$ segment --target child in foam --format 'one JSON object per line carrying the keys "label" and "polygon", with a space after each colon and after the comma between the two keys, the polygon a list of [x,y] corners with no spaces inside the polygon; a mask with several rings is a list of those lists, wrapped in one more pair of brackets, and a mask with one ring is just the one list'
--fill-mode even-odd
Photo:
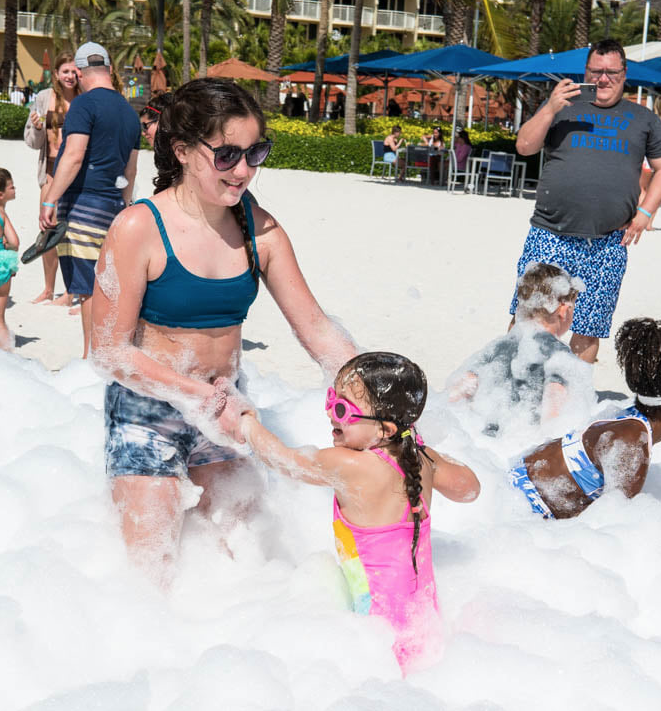
{"label": "child in foam", "polygon": [[11,222],[5,211],[6,202],[15,199],[15,189],[11,174],[5,169],[0,168],[0,349],[11,350],[12,344],[12,337],[5,321],[5,312],[10,291],[11,278],[16,274],[18,267],[18,257],[17,252],[19,245],[19,240]]}
{"label": "child in foam", "polygon": [[560,339],[568,330],[571,325],[576,297],[584,288],[580,279],[573,278],[563,269],[555,265],[536,263],[529,263],[518,283],[518,306],[516,323],[505,336],[498,338],[474,356],[449,381],[449,398],[451,402],[470,401],[475,413],[484,418],[484,434],[495,436],[500,433],[509,418],[516,413],[524,414],[529,422],[536,424],[547,422],[562,413],[568,399],[568,391],[573,387],[584,391],[590,379],[589,371]]}
{"label": "child in foam", "polygon": [[628,387],[636,394],[634,405],[616,413],[612,417],[599,419],[585,428],[573,431],[540,447],[523,458],[517,467],[510,472],[513,485],[523,491],[535,512],[547,518],[566,518],[576,516],[609,489],[620,489],[629,498],[640,492],[645,482],[650,463],[652,448],[661,438],[661,322],[648,318],[626,320],[616,336],[616,349],[619,366],[623,369]]}
{"label": "child in foam", "polygon": [[333,487],[335,491],[333,522],[337,550],[352,598],[355,612],[386,617],[396,632],[394,650],[404,673],[410,670],[440,642],[438,605],[432,564],[429,509],[433,488],[454,501],[471,502],[479,495],[480,485],[472,470],[425,447],[414,427],[426,403],[427,389],[425,375],[416,364],[397,354],[378,352],[358,355],[342,367],[327,394],[326,410],[332,426],[333,447],[310,453],[289,448],[259,423],[252,413],[244,414],[242,432],[253,449],[267,464],[310,484]]}

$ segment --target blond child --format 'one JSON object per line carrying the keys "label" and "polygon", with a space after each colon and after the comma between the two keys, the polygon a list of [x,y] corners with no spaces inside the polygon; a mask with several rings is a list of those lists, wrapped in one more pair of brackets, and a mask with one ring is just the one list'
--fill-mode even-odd
{"label": "blond child", "polygon": [[18,270],[18,257],[17,252],[19,245],[18,237],[7,215],[5,207],[8,201],[15,199],[15,189],[12,177],[8,170],[0,168],[0,305],[0,349],[11,350],[12,346],[12,337],[5,320],[5,315],[10,289],[11,279]]}
{"label": "blond child", "polygon": [[559,416],[568,397],[568,387],[575,375],[582,388],[585,379],[581,363],[560,339],[570,328],[577,296],[584,288],[580,279],[573,278],[563,269],[554,264],[530,263],[518,282],[516,322],[507,335],[497,339],[473,356],[450,380],[448,389],[450,402],[465,400],[473,401],[485,417],[484,433],[493,436],[499,433],[504,423],[514,410],[525,410],[533,423],[545,422]]}

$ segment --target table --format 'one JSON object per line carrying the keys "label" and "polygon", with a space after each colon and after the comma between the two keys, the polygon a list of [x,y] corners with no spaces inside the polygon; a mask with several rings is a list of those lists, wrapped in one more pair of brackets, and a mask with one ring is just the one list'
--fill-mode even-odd
{"label": "table", "polygon": [[[468,158],[468,170],[465,171],[464,187],[466,191],[473,193],[476,191],[476,183],[481,167],[488,164],[489,156],[472,156]],[[514,168],[513,185],[518,185],[519,194],[519,198],[523,197],[523,192],[526,176],[526,169],[527,165],[525,161],[514,159]]]}

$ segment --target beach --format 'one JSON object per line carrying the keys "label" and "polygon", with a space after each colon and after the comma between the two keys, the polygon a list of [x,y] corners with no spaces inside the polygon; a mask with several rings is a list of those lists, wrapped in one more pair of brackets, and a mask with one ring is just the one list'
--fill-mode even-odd
{"label": "beach", "polygon": [[[63,307],[29,303],[44,288],[41,263],[22,266],[13,283],[7,321],[17,340],[14,354],[0,353],[0,658],[2,711],[385,711],[657,711],[661,694],[661,612],[658,605],[661,564],[661,452],[656,451],[642,493],[630,500],[612,486],[578,518],[549,522],[533,514],[524,496],[510,487],[507,471],[523,449],[539,443],[540,431],[522,430],[520,441],[470,433],[442,393],[447,379],[470,355],[507,330],[516,267],[533,208],[532,190],[523,198],[457,194],[412,182],[403,185],[369,176],[260,169],[250,188],[261,205],[274,214],[290,236],[305,277],[323,308],[353,336],[360,349],[398,351],[418,362],[428,376],[430,393],[420,429],[428,445],[469,465],[480,479],[481,495],[473,504],[459,504],[435,494],[431,506],[433,563],[443,621],[442,652],[404,680],[392,651],[393,633],[383,619],[351,613],[346,583],[336,561],[332,523],[332,490],[302,484],[261,468],[219,483],[222,504],[209,519],[190,511],[185,522],[175,577],[165,592],[128,561],[104,465],[104,381],[81,356],[81,319]],[[323,404],[327,380],[297,342],[264,286],[243,328],[246,388],[265,424],[291,446],[330,447],[331,435]],[[631,253],[612,332],[628,317],[660,314],[659,234],[648,231]],[[6,208],[26,249],[37,234],[36,154],[18,141],[0,141],[1,165],[12,171],[18,198]],[[591,401],[591,414],[617,410],[631,396],[617,367],[611,339],[603,341],[592,376],[601,402]],[[152,194],[153,154],[140,151],[137,197]],[[200,491],[183,483],[184,498],[194,504]]]}
{"label": "beach", "polygon": [[[433,388],[441,390],[448,375],[486,342],[504,333],[510,320],[508,310],[515,282],[516,268],[533,208],[532,191],[527,192],[527,199],[456,194],[412,182],[402,185],[368,176],[261,169],[251,187],[260,204],[275,215],[290,236],[305,278],[325,311],[338,319],[362,348],[404,352],[423,367]],[[82,354],[79,316],[69,316],[66,308],[30,304],[43,287],[43,272],[40,260],[22,267],[12,286],[12,306],[7,312],[8,325],[17,334],[17,354],[40,361],[53,371]],[[287,382],[303,386],[320,385],[321,372],[300,347],[265,288],[244,326],[245,356],[263,373],[277,373]],[[661,284],[654,274],[660,249],[656,232],[647,232],[630,252],[630,261],[614,319],[615,328],[629,317],[647,315],[661,300]],[[13,173],[18,197],[7,209],[19,235],[22,251],[36,238],[39,197],[36,180],[36,154],[19,141],[1,141],[2,163]],[[628,392],[614,361],[611,339],[602,341],[594,376],[596,389]],[[152,193],[153,153],[140,151],[137,196],[147,197]]]}

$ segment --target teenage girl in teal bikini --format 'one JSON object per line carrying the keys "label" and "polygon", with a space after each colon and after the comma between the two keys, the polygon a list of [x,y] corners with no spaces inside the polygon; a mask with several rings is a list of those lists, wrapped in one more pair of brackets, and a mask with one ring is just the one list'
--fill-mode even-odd
{"label": "teenage girl in teal bikini", "polygon": [[562,438],[547,443],[526,456],[511,473],[512,483],[526,495],[533,510],[546,518],[565,518],[578,515],[609,488],[619,488],[630,498],[640,492],[645,482],[650,463],[652,448],[661,438],[661,321],[645,318],[626,321],[616,336],[616,349],[619,366],[623,369],[628,387],[636,394],[634,405],[618,413],[612,418],[595,421],[585,429],[571,432]]}
{"label": "teenage girl in teal bikini", "polygon": [[191,81],[176,92],[170,105],[163,108],[155,140],[156,192],[152,199],[127,208],[117,217],[108,234],[98,262],[94,295],[92,347],[94,360],[111,381],[106,394],[106,467],[112,479],[112,495],[120,510],[124,537],[132,555],[150,567],[161,581],[167,582],[176,553],[186,505],[182,481],[185,477],[205,489],[197,508],[213,514],[212,485],[218,478],[240,473],[248,460],[239,458],[232,447],[220,446],[201,433],[200,426],[216,441],[238,427],[240,412],[227,405],[215,384],[218,378],[238,379],[241,353],[241,326],[262,280],[307,352],[332,372],[356,352],[352,343],[323,313],[301,274],[289,238],[273,217],[244,198],[245,190],[270,151],[262,109],[247,92],[231,82],[208,78]]}

